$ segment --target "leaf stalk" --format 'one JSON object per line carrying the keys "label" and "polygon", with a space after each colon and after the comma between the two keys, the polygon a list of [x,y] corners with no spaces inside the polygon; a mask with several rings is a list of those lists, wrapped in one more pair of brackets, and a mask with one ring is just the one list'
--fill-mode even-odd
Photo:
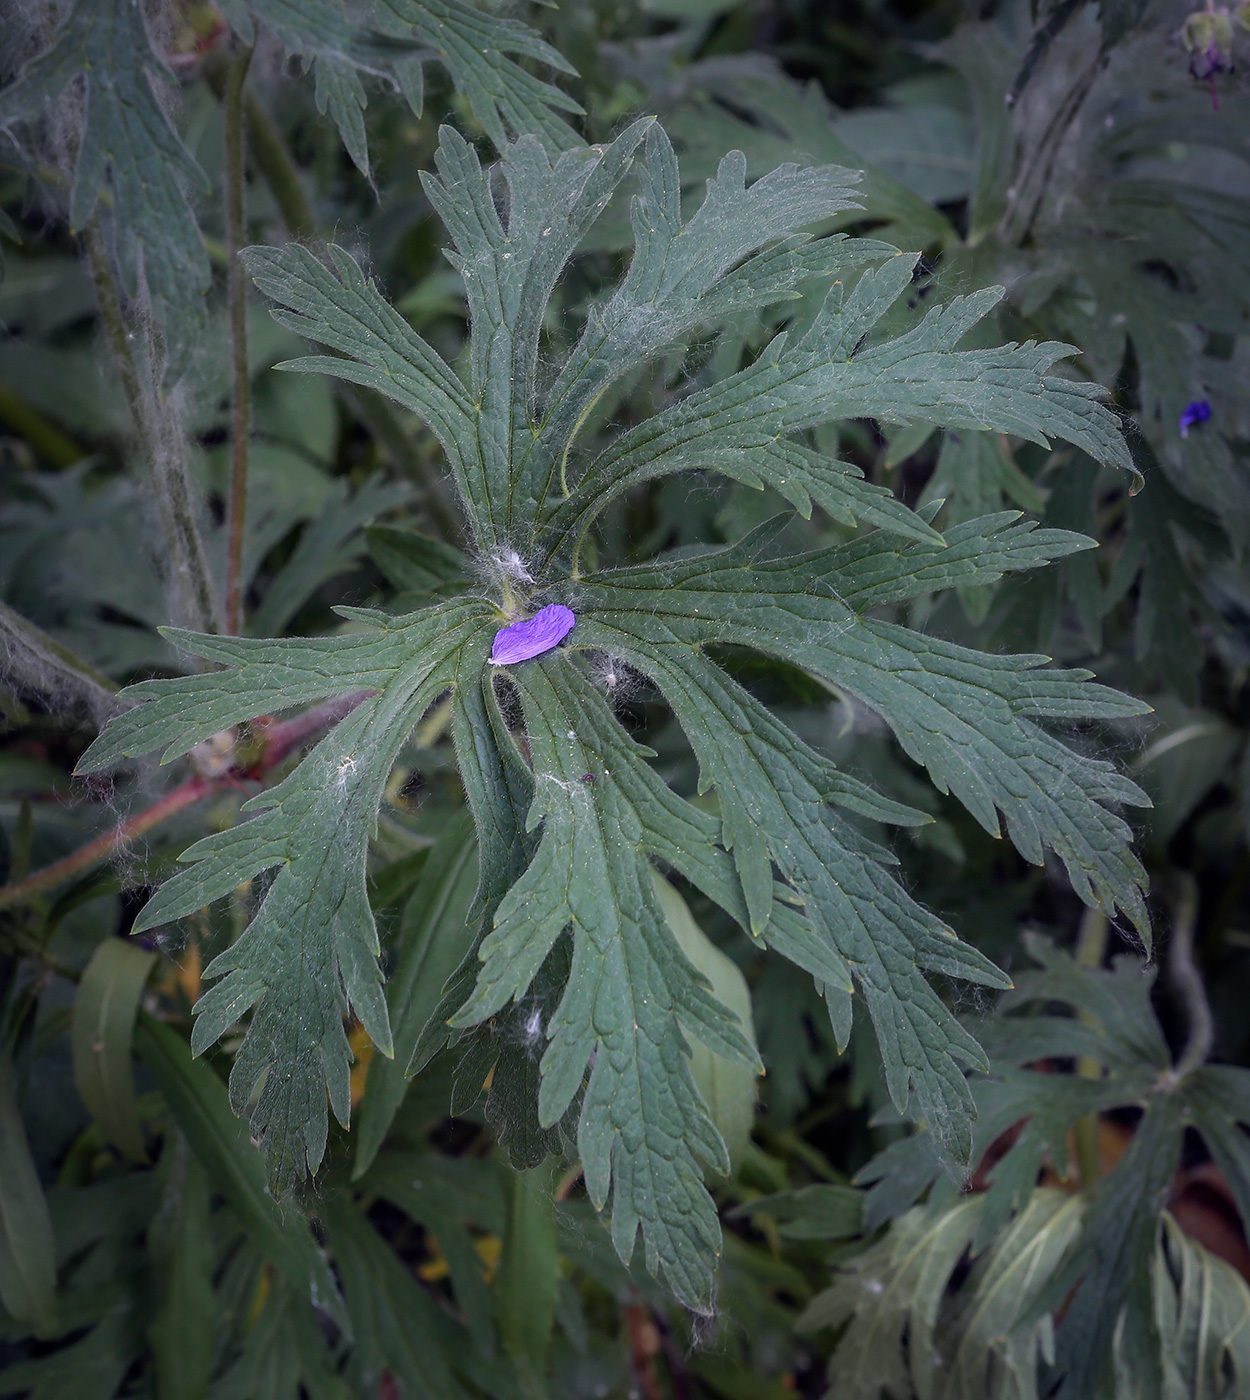
{"label": "leaf stalk", "polygon": [[241,634],[243,621],[242,561],[246,527],[251,391],[247,349],[246,297],[247,277],[239,255],[245,239],[244,86],[253,51],[252,46],[237,46],[230,56],[224,91],[225,141],[225,221],[232,371],[231,464],[228,547],[225,595],[225,629],[232,634]]}
{"label": "leaf stalk", "polygon": [[165,542],[165,565],[173,579],[185,586],[189,617],[178,619],[201,631],[219,631],[218,611],[210,570],[193,507],[182,442],[164,442],[154,411],[160,390],[155,381],[146,384],[130,345],[130,334],[108,251],[97,220],[93,218],[82,230],[83,243],[96,292],[99,313],[126,400],[141,455],[149,472]]}

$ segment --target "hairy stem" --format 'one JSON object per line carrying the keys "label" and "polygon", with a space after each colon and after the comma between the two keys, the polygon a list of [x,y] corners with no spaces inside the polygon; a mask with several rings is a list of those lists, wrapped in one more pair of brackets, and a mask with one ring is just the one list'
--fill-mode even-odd
{"label": "hairy stem", "polygon": [[[1102,1176],[1099,1148],[1099,1123],[1096,1113],[1077,1118],[1073,1128],[1075,1154],[1082,1189],[1088,1191],[1093,1189]],[[1086,908],[1079,932],[1075,960],[1079,967],[1093,971],[1101,967],[1106,954],[1109,928],[1107,916],[1100,908]],[[1098,1061],[1084,1056],[1078,1060],[1077,1073],[1086,1078],[1098,1078],[1100,1071]]]}
{"label": "hairy stem", "polygon": [[244,103],[243,90],[253,48],[240,46],[232,53],[227,72],[224,97],[225,135],[225,222],[233,388],[231,420],[231,472],[228,547],[225,592],[225,626],[228,633],[237,634],[243,630],[242,563],[246,524],[251,392],[247,350],[246,297],[246,274],[239,255],[245,239],[245,178],[243,144]]}
{"label": "hairy stem", "polygon": [[144,834],[209,795],[247,779],[263,778],[295,749],[330,728],[376,692],[365,689],[340,696],[265,730],[263,751],[255,762],[243,769],[233,768],[217,777],[193,776],[133,817],[59,861],[0,889],[0,909],[27,903],[100,864]]}
{"label": "hairy stem", "polygon": [[6,666],[11,679],[25,688],[39,692],[71,690],[77,698],[93,710],[110,711],[116,707],[116,688],[111,679],[6,604],[0,601],[0,639],[6,652]]}
{"label": "hairy stem", "polygon": [[1198,911],[1198,891],[1193,876],[1181,872],[1178,876],[1178,895],[1173,911],[1173,928],[1168,950],[1168,977],[1185,1010],[1188,1026],[1188,1039],[1173,1071],[1177,1077],[1182,1077],[1200,1067],[1210,1055],[1214,1041],[1214,1023],[1201,974],[1194,960],[1194,940]]}
{"label": "hairy stem", "polygon": [[96,292],[100,317],[118,373],[140,451],[150,475],[165,546],[165,567],[182,598],[187,616],[178,619],[201,631],[218,631],[215,592],[192,501],[181,430],[162,413],[161,392],[150,372],[142,371],[132,351],[130,335],[107,248],[96,218],[83,229],[82,237]]}
{"label": "hairy stem", "polygon": [[102,863],[135,839],[200,800],[214,790],[216,785],[209,780],[197,776],[189,779],[140,813],[55,863],[0,889],[0,909],[28,902]]}

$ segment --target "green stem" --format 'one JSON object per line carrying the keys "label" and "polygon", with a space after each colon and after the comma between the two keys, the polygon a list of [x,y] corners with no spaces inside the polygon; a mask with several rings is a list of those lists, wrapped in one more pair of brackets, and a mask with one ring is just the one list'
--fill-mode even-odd
{"label": "green stem", "polygon": [[245,110],[248,141],[253,161],[268,185],[288,231],[294,238],[307,241],[319,250],[325,245],[318,235],[316,221],[312,207],[302,186],[297,168],[278,129],[254,95],[248,94],[245,100]]}
{"label": "green stem", "polygon": [[25,440],[39,457],[48,465],[60,469],[72,466],[87,456],[87,452],[65,434],[38,411],[5,386],[0,383],[0,419]]}
{"label": "green stem", "polygon": [[231,473],[228,546],[225,595],[225,625],[227,632],[238,635],[243,629],[242,562],[246,526],[251,390],[247,351],[246,274],[239,254],[245,238],[245,179],[243,145],[243,89],[252,54],[252,47],[239,47],[231,54],[224,92],[225,140],[225,222],[233,388],[231,426]]}
{"label": "green stem", "polygon": [[185,443],[180,428],[158,422],[159,386],[145,380],[132,352],[129,332],[108,253],[97,220],[93,219],[83,230],[82,237],[97,296],[99,312],[129,410],[141,454],[150,474],[166,545],[166,565],[176,583],[185,587],[190,625],[205,631],[217,630],[217,611],[211,575],[194,511],[184,457]]}
{"label": "green stem", "polygon": [[[1101,1178],[1098,1117],[1095,1113],[1078,1118],[1073,1129],[1075,1151],[1082,1190],[1091,1191]],[[1075,956],[1078,967],[1092,971],[1101,968],[1106,952],[1109,928],[1107,915],[1100,908],[1087,908],[1082,921]],[[1078,1059],[1077,1074],[1085,1078],[1099,1078],[1101,1071],[1099,1063],[1091,1057],[1083,1056]]]}
{"label": "green stem", "polygon": [[1183,873],[1178,876],[1179,892],[1173,915],[1173,929],[1168,951],[1168,976],[1185,1009],[1188,1023],[1188,1040],[1173,1070],[1177,1078],[1183,1077],[1203,1065],[1211,1053],[1214,1041],[1214,1023],[1201,974],[1194,961],[1194,938],[1198,912],[1198,893],[1193,876]]}

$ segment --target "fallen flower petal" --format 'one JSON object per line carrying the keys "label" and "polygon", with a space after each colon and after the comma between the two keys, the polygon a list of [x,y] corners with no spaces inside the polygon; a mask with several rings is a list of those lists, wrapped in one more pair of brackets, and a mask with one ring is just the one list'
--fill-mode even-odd
{"label": "fallen flower petal", "polygon": [[534,658],[556,647],[572,629],[576,620],[574,613],[567,607],[559,604],[552,604],[542,609],[534,616],[501,629],[495,634],[490,661],[491,665],[507,665]]}

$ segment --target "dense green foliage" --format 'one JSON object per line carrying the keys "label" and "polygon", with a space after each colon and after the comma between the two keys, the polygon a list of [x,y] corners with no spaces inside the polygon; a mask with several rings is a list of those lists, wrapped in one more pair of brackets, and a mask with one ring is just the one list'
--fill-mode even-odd
{"label": "dense green foliage", "polygon": [[[1246,16],[1157,4],[983,11],[663,0],[500,12],[461,0],[80,3],[24,9],[2,40],[0,443],[0,811],[0,1396],[541,1396],[1237,1397],[1250,1385],[1250,1048],[1235,1009],[1247,989],[1250,534],[1250,102],[1227,72]],[[553,606],[576,619],[560,644],[513,662],[496,634]]]}

